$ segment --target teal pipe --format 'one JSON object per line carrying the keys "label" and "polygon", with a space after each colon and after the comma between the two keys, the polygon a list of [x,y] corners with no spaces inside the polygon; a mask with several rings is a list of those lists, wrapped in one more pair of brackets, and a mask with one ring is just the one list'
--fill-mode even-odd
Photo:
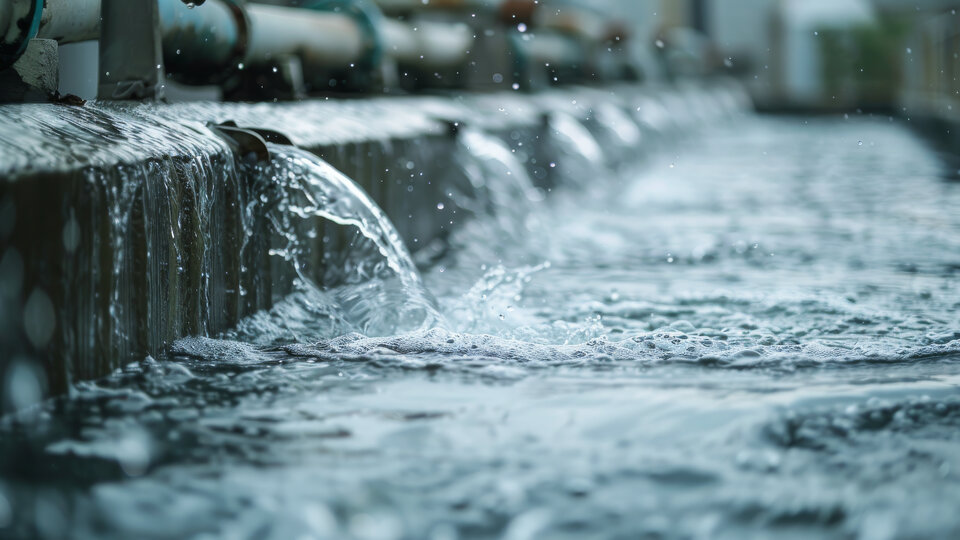
{"label": "teal pipe", "polygon": [[[152,0],[157,2],[157,20],[162,46],[162,57],[166,70],[174,79],[187,84],[221,84],[246,67],[267,66],[285,56],[298,55],[308,77],[315,73],[321,86],[326,85],[331,72],[345,71],[352,86],[364,88],[374,81],[388,49],[385,45],[384,17],[377,6],[368,0],[308,0],[299,8],[246,3],[242,0],[209,0],[201,7],[189,0]],[[1,17],[0,40],[0,67],[8,66],[21,56],[30,39],[40,36],[66,43],[99,38],[100,32],[101,0],[0,0]],[[124,36],[122,26],[118,35]]]}
{"label": "teal pipe", "polygon": [[368,0],[313,0],[305,3],[303,7],[313,10],[343,13],[351,16],[367,36],[367,52],[361,63],[365,68],[374,69],[382,62],[384,47],[384,39],[382,29],[383,14],[378,7]]}
{"label": "teal pipe", "polygon": [[191,8],[181,0],[158,0],[160,22],[165,66],[167,71],[173,78],[189,84],[216,84],[241,69],[249,39],[250,21],[240,0],[219,0],[206,2],[202,8]]}
{"label": "teal pipe", "polygon": [[[189,84],[216,84],[230,77],[245,67],[243,63],[257,64],[269,59],[276,51],[251,48],[253,25],[261,24],[258,28],[271,28],[264,18],[274,11],[252,5],[248,10],[240,0],[211,0],[201,8],[190,8],[184,5],[183,0],[159,0],[161,29],[165,63],[168,72],[173,78]],[[353,73],[371,76],[380,65],[383,49],[381,31],[381,15],[375,6],[363,0],[314,0],[301,5],[300,9],[338,14],[350,19],[365,37],[366,45],[356,61],[357,68]],[[302,51],[306,58],[321,51],[308,50]],[[294,13],[296,8],[279,8]],[[355,60],[344,60],[345,65]]]}
{"label": "teal pipe", "polygon": [[[4,69],[12,65],[25,52],[30,40],[36,37],[39,30],[43,10],[44,0],[30,0],[28,10],[22,18],[10,21],[9,28],[24,28],[17,22],[27,20],[26,30],[16,34],[11,38],[7,36],[1,36],[4,40],[0,45],[0,69]],[[1,32],[9,29],[0,29]]]}

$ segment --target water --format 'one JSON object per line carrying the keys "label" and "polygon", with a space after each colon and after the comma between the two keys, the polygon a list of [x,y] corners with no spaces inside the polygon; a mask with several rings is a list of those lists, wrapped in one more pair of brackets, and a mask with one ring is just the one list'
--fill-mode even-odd
{"label": "water", "polygon": [[[655,157],[646,166],[569,180],[544,201],[525,200],[529,213],[492,237],[500,218],[481,215],[454,234],[452,250],[422,269],[424,286],[435,296],[442,321],[403,333],[353,333],[312,325],[309,294],[261,318],[299,328],[296,337],[251,332],[179,341],[168,358],[146,359],[99,383],[78,383],[71,397],[3,420],[0,522],[16,535],[129,537],[346,538],[765,538],[770,536],[848,538],[952,538],[960,534],[956,503],[960,498],[960,289],[960,186],[948,180],[938,157],[904,126],[884,120],[744,117],[705,130]],[[277,150],[282,159],[274,165],[304,197],[351,189],[325,170],[299,152]],[[386,224],[361,233],[377,249],[360,258],[392,276],[419,282]],[[326,207],[311,199],[280,215],[312,215]],[[363,205],[347,210],[377,221],[376,212]],[[491,140],[475,142],[503,159]],[[585,140],[582,130],[553,127]]]}
{"label": "water", "polygon": [[[249,197],[251,204],[266,207],[267,234],[271,237],[268,253],[275,264],[288,265],[297,277],[295,285],[298,290],[267,312],[261,312],[242,322],[237,330],[228,333],[231,337],[248,339],[264,345],[354,331],[370,335],[387,335],[440,324],[443,318],[435,309],[435,301],[424,287],[411,257],[392,223],[361,188],[337,170],[304,150],[270,144],[271,161],[244,172],[257,179],[252,186],[256,196]],[[260,242],[259,233],[252,227],[246,227],[247,242]]]}
{"label": "water", "polygon": [[[81,106],[12,104],[0,111],[0,174],[6,181],[0,199],[0,344],[7,354],[0,366],[17,365],[18,379],[33,379],[31,386],[63,393],[72,381],[104,376],[132,359],[158,353],[179,336],[218,333],[283,297],[290,299],[275,310],[298,314],[271,328],[258,324],[258,316],[243,322],[238,332],[256,327],[255,342],[292,338],[318,329],[382,333],[424,324],[423,311],[432,309],[429,294],[421,290],[420,300],[408,295],[418,289],[405,272],[390,267],[380,248],[351,224],[366,219],[311,187],[271,171],[239,170],[228,144],[205,126],[206,121],[238,120],[244,125],[276,126],[305,146],[318,149],[345,142],[368,141],[366,145],[352,144],[349,155],[367,156],[367,171],[380,170],[376,179],[360,178],[369,189],[395,185],[399,177],[376,143],[396,138],[406,142],[444,128],[412,103],[400,105],[383,100],[367,100],[361,105],[339,101],[271,105],[192,103],[175,106],[94,101]],[[344,214],[344,224],[322,228],[328,217],[311,207],[315,196]],[[8,393],[5,383],[0,390],[0,407],[33,403],[37,392]],[[365,273],[376,278],[344,283],[340,270],[349,275]],[[410,305],[396,310],[371,307],[382,299],[399,307],[408,298]],[[387,230],[381,218],[369,220],[380,234]],[[328,310],[331,295],[344,304]],[[23,208],[47,208],[44,212],[23,212]],[[333,258],[328,265],[320,264],[325,253]],[[326,173],[325,183],[337,178]]]}
{"label": "water", "polygon": [[[0,174],[4,179],[1,209],[4,232],[0,258],[1,304],[0,335],[7,361],[30,370],[37,365],[36,351],[56,350],[56,361],[47,366],[45,381],[47,387],[64,391],[69,381],[110,373],[112,359],[129,358],[132,351],[155,350],[172,337],[205,332],[208,327],[224,327],[232,303],[239,304],[234,284],[242,279],[219,250],[230,251],[236,201],[214,193],[236,194],[239,190],[232,157],[226,145],[196,122],[174,120],[159,113],[159,106],[88,104],[82,107],[41,104],[6,104],[0,116]],[[25,329],[29,340],[20,340],[20,327]],[[192,294],[177,294],[181,285]],[[148,316],[152,324],[140,324]]]}

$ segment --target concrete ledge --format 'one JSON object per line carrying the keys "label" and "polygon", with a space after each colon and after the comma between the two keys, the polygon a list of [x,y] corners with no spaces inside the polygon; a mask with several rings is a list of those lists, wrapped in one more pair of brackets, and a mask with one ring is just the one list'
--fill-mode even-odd
{"label": "concrete ledge", "polygon": [[[614,104],[622,113],[643,119],[633,100],[670,95],[657,106],[666,115],[683,115],[687,124],[707,121],[707,109],[736,110],[737,86],[717,82],[715,89],[622,87],[615,95],[608,89],[571,89],[542,95],[496,94],[457,97],[389,98],[273,104],[206,103],[171,105],[92,103],[82,107],[59,105],[0,105],[0,325],[0,345],[6,353],[0,363],[0,398],[8,409],[19,404],[10,399],[11,374],[32,368],[49,392],[63,392],[74,381],[102,376],[131,361],[158,354],[177,337],[216,334],[292,292],[295,274],[268,254],[278,241],[269,231],[257,184],[239,172],[229,147],[206,127],[206,123],[232,120],[241,125],[281,131],[299,146],[316,153],[359,183],[385,209],[412,250],[448,233],[449,222],[439,217],[435,207],[457,171],[453,122],[486,130],[517,146],[526,141],[526,152],[539,152],[548,133],[545,114],[563,110],[589,123],[595,104]],[[308,244],[311,273],[323,273],[324,234],[314,234]],[[552,179],[537,171],[538,183],[548,187]],[[670,129],[680,129],[680,117],[671,119]],[[323,230],[320,218],[305,226]],[[417,197],[411,197],[407,187],[415,185]],[[700,102],[703,116],[692,113]],[[691,101],[690,92],[705,98]]]}

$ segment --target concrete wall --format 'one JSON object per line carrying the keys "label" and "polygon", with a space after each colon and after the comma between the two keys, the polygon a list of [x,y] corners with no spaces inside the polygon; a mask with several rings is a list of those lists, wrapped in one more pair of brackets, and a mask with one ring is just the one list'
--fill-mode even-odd
{"label": "concrete wall", "polygon": [[[452,218],[437,210],[459,173],[455,123],[491,133],[513,148],[536,182],[548,188],[565,161],[550,153],[547,115],[558,111],[576,116],[606,146],[617,146],[616,128],[603,126],[594,110],[619,106],[618,118],[636,116],[637,126],[650,126],[649,138],[713,120],[746,106],[738,89],[714,80],[708,94],[692,82],[676,88],[623,86],[613,90],[577,88],[551,91],[548,95],[488,94],[467,96],[315,101],[276,104],[198,103],[172,105],[95,103],[78,106],[26,104],[0,106],[0,147],[9,150],[0,161],[0,347],[0,409],[21,406],[37,393],[19,391],[37,385],[59,393],[73,382],[102,376],[127,363],[162,353],[173,340],[188,335],[215,335],[291,293],[298,272],[269,254],[289,241],[270,229],[276,180],[244,173],[237,161],[248,159],[212,133],[206,123],[233,120],[239,125],[281,131],[296,145],[321,156],[356,181],[385,210],[412,251],[450,232]],[[327,251],[336,248],[316,230],[325,230],[319,216],[294,233],[303,239],[307,278],[322,284]],[[636,159],[644,148],[618,148],[620,157]],[[647,117],[653,105],[666,117]],[[558,160],[557,170],[543,165]]]}

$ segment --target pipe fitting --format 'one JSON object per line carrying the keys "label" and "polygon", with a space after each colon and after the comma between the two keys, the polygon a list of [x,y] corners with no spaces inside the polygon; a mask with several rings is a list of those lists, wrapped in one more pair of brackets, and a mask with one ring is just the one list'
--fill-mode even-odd
{"label": "pipe fitting", "polygon": [[361,59],[357,64],[361,71],[371,73],[379,67],[382,61],[384,48],[384,38],[381,30],[384,18],[382,13],[377,6],[366,0],[314,0],[304,3],[304,8],[313,10],[345,14],[352,18],[361,30],[365,38],[365,50]]}
{"label": "pipe fitting", "polygon": [[265,139],[259,134],[252,130],[238,127],[235,121],[228,121],[218,124],[209,122],[206,127],[214,134],[224,141],[237,158],[242,162],[252,165],[261,162],[269,161],[271,156]]}
{"label": "pipe fitting", "polygon": [[167,71],[175,80],[188,84],[219,84],[229,79],[241,69],[247,57],[251,33],[251,22],[243,0],[214,0],[201,9],[189,8],[189,2],[184,1],[185,6],[169,1],[160,3],[160,20],[162,29],[164,60]]}

